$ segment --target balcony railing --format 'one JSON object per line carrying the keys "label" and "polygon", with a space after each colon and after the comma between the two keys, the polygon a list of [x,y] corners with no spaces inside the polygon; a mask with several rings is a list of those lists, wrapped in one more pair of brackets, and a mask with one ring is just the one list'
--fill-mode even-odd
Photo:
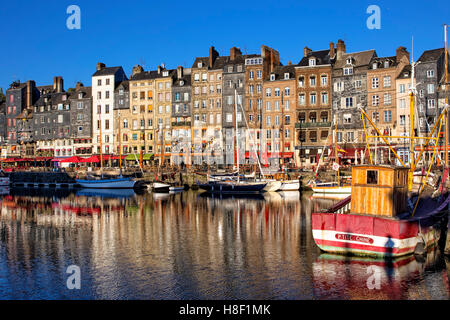
{"label": "balcony railing", "polygon": [[302,123],[296,123],[296,125],[295,127],[299,129],[307,128],[318,127],[329,127],[331,126],[331,122],[306,122]]}

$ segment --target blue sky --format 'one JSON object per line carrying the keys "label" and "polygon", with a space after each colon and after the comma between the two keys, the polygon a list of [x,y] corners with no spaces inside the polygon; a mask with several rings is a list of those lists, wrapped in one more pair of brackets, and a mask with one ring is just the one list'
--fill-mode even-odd
{"label": "blue sky", "polygon": [[[171,69],[181,65],[190,68],[196,56],[207,56],[210,45],[214,45],[221,55],[229,55],[229,49],[234,46],[240,47],[244,53],[258,53],[262,44],[270,46],[279,51],[282,63],[287,64],[289,60],[296,64],[302,58],[304,45],[316,50],[327,49],[330,41],[345,40],[348,52],[375,49],[379,56],[393,55],[398,46],[403,45],[411,52],[411,37],[414,36],[414,55],[416,60],[424,50],[443,47],[443,23],[450,24],[450,1],[349,1],[272,1],[137,1],[64,0],[40,1],[21,0],[2,2],[0,9],[0,38],[2,43],[0,53],[0,86],[6,90],[12,81],[34,79],[38,85],[51,84],[54,75],[64,76],[66,90],[80,80],[86,85],[90,85],[90,77],[95,71],[96,63],[100,61],[109,66],[122,65],[128,76],[134,64],[144,65],[145,69],[154,69],[163,62]],[[74,4],[81,8],[81,30],[70,30],[66,28],[67,7]],[[370,30],[366,27],[367,7],[373,4],[381,8],[381,30]]]}

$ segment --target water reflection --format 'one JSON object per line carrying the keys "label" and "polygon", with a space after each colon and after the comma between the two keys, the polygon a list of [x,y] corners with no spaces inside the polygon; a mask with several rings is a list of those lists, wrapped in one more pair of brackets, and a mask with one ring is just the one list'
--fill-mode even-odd
{"label": "water reflection", "polygon": [[[171,194],[128,194],[94,193],[84,190],[49,195],[42,191],[31,193],[21,190],[13,190],[11,194],[2,197],[0,216],[0,298],[19,299],[210,299],[329,299],[374,298],[374,291],[367,289],[366,283],[368,275],[364,265],[357,261],[321,255],[313,240],[311,230],[311,212],[328,207],[339,199],[315,199],[308,195],[301,197],[298,192],[272,193],[257,197],[216,197],[194,192]],[[420,264],[414,260],[404,264],[390,266],[382,285],[375,298],[401,299],[415,297],[413,293],[426,290],[431,298],[449,298],[449,292],[444,259],[436,255],[432,264]],[[80,266],[82,274],[81,291],[71,291],[66,288],[66,268],[73,264]]]}

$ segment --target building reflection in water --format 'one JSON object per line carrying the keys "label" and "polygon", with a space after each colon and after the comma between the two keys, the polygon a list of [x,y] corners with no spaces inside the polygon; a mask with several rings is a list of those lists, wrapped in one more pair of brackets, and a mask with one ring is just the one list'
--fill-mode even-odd
{"label": "building reflection in water", "polygon": [[[311,212],[325,208],[338,200],[313,199],[309,194],[301,198],[298,192],[272,193],[256,197],[208,197],[194,191],[170,195],[152,194],[135,195],[82,192],[62,194],[57,197],[13,192],[1,199],[0,228],[0,298],[25,299],[33,298],[84,299],[309,299],[315,298],[330,299],[374,298],[373,291],[367,289],[366,282],[368,275],[363,264],[353,260],[324,257],[315,245],[311,231]],[[424,298],[423,292],[428,292],[429,298],[448,298],[448,279],[443,277],[446,272],[444,259],[438,257],[429,267],[419,264],[403,269],[395,265],[390,270],[383,268],[385,274],[391,273],[389,286],[383,284],[375,298],[414,298],[414,292]],[[82,275],[81,290],[72,292],[66,288],[66,268],[72,264],[80,266]],[[416,274],[416,265],[423,268]]]}

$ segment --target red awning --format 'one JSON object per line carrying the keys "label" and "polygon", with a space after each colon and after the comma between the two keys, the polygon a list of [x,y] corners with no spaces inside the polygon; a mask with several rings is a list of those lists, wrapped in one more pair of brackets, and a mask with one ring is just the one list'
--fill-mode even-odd
{"label": "red awning", "polygon": [[81,160],[81,158],[76,156],[71,157],[66,159],[61,160],[60,163],[79,163]]}
{"label": "red awning", "polygon": [[82,158],[80,161],[80,162],[85,163],[96,163],[100,162],[100,158],[97,156],[92,156],[88,158]]}

